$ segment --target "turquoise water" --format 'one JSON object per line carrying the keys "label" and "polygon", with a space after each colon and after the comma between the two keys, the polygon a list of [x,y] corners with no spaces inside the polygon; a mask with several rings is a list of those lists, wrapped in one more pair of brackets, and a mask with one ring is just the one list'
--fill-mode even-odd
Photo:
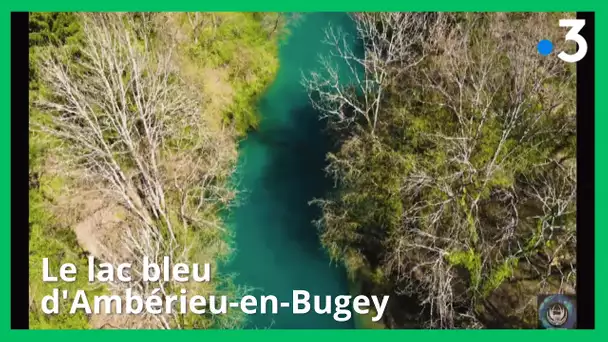
{"label": "turquoise water", "polygon": [[[241,206],[235,209],[230,222],[235,234],[236,254],[228,270],[239,274],[235,280],[238,285],[245,285],[256,289],[252,294],[257,296],[265,294],[274,295],[281,301],[291,301],[292,290],[301,289],[314,294],[335,296],[349,293],[345,271],[331,263],[321,248],[315,226],[310,222],[319,216],[318,209],[307,204],[311,199],[324,195],[332,185],[324,176],[325,155],[329,149],[329,141],[322,131],[324,124],[312,108],[307,94],[301,84],[302,72],[319,68],[318,58],[319,54],[328,54],[329,45],[323,44],[324,30],[329,25],[342,27],[344,31],[353,32],[353,24],[345,14],[333,13],[311,13],[290,24],[290,33],[280,48],[280,68],[275,80],[260,101],[259,108],[262,119],[259,130],[250,134],[240,147],[239,173],[240,189],[245,191],[241,196]],[[261,314],[250,316],[250,328],[354,328],[353,319],[345,323],[336,322],[331,315],[319,315],[312,313],[304,315],[293,315],[290,309],[284,308],[279,315]]]}

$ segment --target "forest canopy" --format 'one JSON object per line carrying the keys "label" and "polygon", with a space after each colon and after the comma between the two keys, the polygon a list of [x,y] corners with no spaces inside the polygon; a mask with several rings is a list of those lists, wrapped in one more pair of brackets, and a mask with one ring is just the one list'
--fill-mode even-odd
{"label": "forest canopy", "polygon": [[[337,143],[337,150],[327,155],[327,175],[337,183],[331,195],[312,201],[323,210],[318,222],[322,242],[333,258],[346,266],[353,281],[361,283],[364,292],[394,294],[393,307],[385,323],[390,327],[469,328],[492,327],[536,327],[536,308],[531,300],[537,293],[574,292],[576,277],[576,76],[574,67],[555,58],[543,58],[534,51],[539,37],[561,42],[561,31],[553,29],[560,15],[543,13],[352,13],[364,50],[361,56],[344,44],[343,31],[327,29],[327,43],[333,46],[333,52],[352,72],[350,82],[338,82],[338,65],[325,58],[322,70],[305,76],[304,83]],[[558,43],[555,50],[567,50],[573,47]]]}
{"label": "forest canopy", "polygon": [[[139,267],[145,255],[155,260],[168,255],[173,263],[207,259],[213,266],[229,257],[231,252],[221,215],[231,208],[236,190],[230,179],[235,167],[238,138],[257,124],[256,100],[278,69],[277,44],[283,23],[281,14],[272,13],[30,13],[29,20],[30,69],[30,171],[30,326],[35,329],[90,328],[233,328],[243,326],[245,315],[237,313],[222,316],[183,314],[130,316],[69,314],[45,315],[38,306],[42,297],[50,293],[51,285],[42,282],[41,268],[42,258],[49,257],[52,268],[68,262],[84,269],[88,255],[115,265],[127,262]],[[141,282],[141,274],[133,274],[131,282],[97,286],[84,280],[67,285],[66,290],[84,289],[89,294],[107,293],[122,296],[128,287],[144,296],[157,287],[168,293],[177,285],[160,279],[156,284]],[[210,283],[178,284],[201,294],[205,293],[240,295],[243,290],[233,285],[229,275],[219,275]]]}

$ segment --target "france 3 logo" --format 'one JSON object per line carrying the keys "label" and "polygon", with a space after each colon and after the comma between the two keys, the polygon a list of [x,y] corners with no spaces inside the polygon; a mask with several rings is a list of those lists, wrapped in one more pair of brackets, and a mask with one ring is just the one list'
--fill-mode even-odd
{"label": "france 3 logo", "polygon": [[576,329],[576,297],[571,295],[557,294],[553,295],[539,295],[537,299],[538,301],[539,328],[544,329]]}
{"label": "france 3 logo", "polygon": [[[584,37],[579,34],[585,25],[587,23],[582,19],[563,19],[559,20],[559,27],[570,27],[565,36],[565,41],[572,41],[576,43],[578,48],[575,54],[569,54],[563,51],[558,54],[558,58],[569,63],[575,63],[583,59],[587,53],[588,49],[587,42]],[[543,56],[547,56],[553,52],[553,44],[550,40],[544,39],[537,44],[537,51]]]}

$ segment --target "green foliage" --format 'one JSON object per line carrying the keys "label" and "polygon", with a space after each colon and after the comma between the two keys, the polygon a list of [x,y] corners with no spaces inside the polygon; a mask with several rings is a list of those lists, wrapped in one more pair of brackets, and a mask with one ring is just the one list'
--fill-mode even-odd
{"label": "green foliage", "polygon": [[[97,288],[88,283],[86,274],[87,266],[86,260],[74,250],[76,243],[73,233],[69,228],[56,229],[57,231],[50,234],[48,218],[41,222],[45,215],[40,213],[33,213],[34,217],[30,219],[30,274],[29,278],[30,290],[30,328],[35,329],[89,329],[89,318],[81,311],[73,315],[69,313],[72,301],[77,290],[84,290],[92,303],[92,296],[105,293],[102,287]],[[48,258],[51,271],[56,273],[61,265],[67,263],[73,263],[79,271],[75,282],[66,282],[50,283],[42,282],[42,258]],[[59,315],[48,315],[42,312],[41,305],[44,296],[51,295],[54,288],[59,288],[61,298],[61,291],[67,290],[69,295],[67,300],[60,298]]]}
{"label": "green foliage", "polygon": [[476,289],[479,285],[481,281],[481,255],[477,253],[472,249],[469,249],[464,251],[455,251],[450,253],[446,255],[446,258],[449,263],[454,266],[462,266],[469,272],[470,276],[471,284],[470,283],[471,288]]}
{"label": "green foliage", "polygon": [[[324,225],[324,231],[321,236],[322,242],[334,259],[343,261],[351,277],[362,271],[375,266],[370,264],[365,256],[366,250],[359,247],[366,245],[361,239],[366,236],[372,236],[382,239],[392,232],[398,229],[403,212],[403,208],[400,196],[400,177],[405,167],[405,162],[397,153],[381,148],[379,143],[370,138],[369,140],[353,140],[343,145],[341,150],[328,156],[337,163],[341,160],[349,160],[347,165],[330,165],[331,168],[336,167],[336,172],[340,172],[341,188],[330,201],[323,202],[324,221],[320,222]],[[379,246],[367,247],[366,248],[381,248]]]}
{"label": "green foliage", "polygon": [[481,292],[483,297],[487,297],[492,291],[496,289],[506,280],[513,275],[514,270],[517,268],[519,262],[518,258],[511,257],[507,259],[495,269],[491,270],[484,283]]}
{"label": "green foliage", "polygon": [[[89,296],[104,293],[104,287],[95,287],[90,284],[86,275],[87,261],[72,229],[52,214],[48,207],[61,186],[62,180],[56,177],[46,176],[44,165],[49,153],[56,144],[56,140],[41,132],[30,132],[29,157],[30,188],[29,193],[29,245],[30,255],[29,259],[30,309],[29,317],[31,329],[89,329],[89,317],[81,312],[74,315],[69,313],[71,303],[77,290],[85,290]],[[39,83],[37,63],[43,53],[50,48],[65,48],[75,57],[78,53],[77,46],[81,43],[82,33],[75,15],[71,13],[30,13],[29,21],[30,72],[29,77],[30,100],[35,100],[44,89]],[[42,258],[48,258],[51,272],[56,272],[63,263],[73,263],[79,271],[75,282],[46,283],[42,281]],[[42,312],[41,305],[44,296],[51,295],[55,287],[60,291],[67,290],[69,294],[68,300],[60,300],[60,310],[58,315],[48,315]],[[30,121],[35,120],[39,122],[46,120],[46,114],[31,107],[30,114]]]}
{"label": "green foliage", "polygon": [[[30,237],[29,246],[30,253],[29,260],[30,311],[29,316],[31,329],[89,329],[89,317],[81,311],[73,315],[68,312],[77,290],[84,290],[92,304],[92,296],[104,294],[106,289],[102,286],[96,286],[88,282],[87,271],[87,260],[82,249],[78,247],[78,243],[72,229],[61,224],[55,216],[47,209],[48,201],[43,189],[50,187],[56,187],[57,179],[47,179],[43,177],[40,181],[40,187],[29,190],[29,233]],[[61,265],[67,263],[73,263],[78,271],[75,282],[64,282],[50,283],[42,281],[42,270],[43,258],[48,258],[50,272],[56,276]],[[59,315],[46,315],[41,308],[43,296],[51,295],[54,288],[59,289],[61,298],[61,291],[68,290],[68,299],[64,300],[60,298]]]}
{"label": "green foliage", "polygon": [[82,38],[80,25],[76,18],[74,13],[66,12],[32,12],[29,17],[29,31],[30,29],[29,40],[30,46],[44,46],[51,45],[60,46],[73,44],[79,42]]}
{"label": "green foliage", "polygon": [[40,54],[49,47],[60,47],[67,50],[69,55],[75,58],[79,56],[79,47],[82,43],[83,36],[81,26],[74,13],[66,12],[34,12],[29,14],[29,66],[30,70],[29,77],[29,81],[30,89],[37,89],[39,85],[38,80],[39,78],[36,61],[40,58]]}
{"label": "green foliage", "polygon": [[201,13],[202,21],[211,23],[202,25],[200,30],[192,33],[195,39],[188,47],[188,52],[193,60],[200,61],[204,67],[224,69],[228,71],[228,81],[233,91],[234,95],[232,102],[224,111],[224,119],[229,123],[233,123],[239,132],[243,133],[249,129],[257,127],[259,120],[257,113],[257,101],[275,75],[278,69],[278,35],[269,36],[264,26],[268,16],[277,16],[281,14],[265,13]]}

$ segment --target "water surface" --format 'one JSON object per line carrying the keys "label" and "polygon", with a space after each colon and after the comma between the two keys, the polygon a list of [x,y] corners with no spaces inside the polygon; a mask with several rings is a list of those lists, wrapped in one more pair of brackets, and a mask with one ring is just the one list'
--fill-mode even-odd
{"label": "water surface", "polygon": [[[262,120],[258,131],[250,134],[240,147],[239,172],[240,187],[244,192],[241,206],[236,209],[231,220],[237,252],[228,270],[238,273],[235,283],[255,288],[253,295],[273,294],[281,301],[290,301],[294,289],[308,290],[312,295],[343,295],[349,292],[345,273],[341,268],[331,265],[325,252],[321,249],[316,229],[311,222],[319,216],[318,209],[307,204],[312,199],[323,195],[333,186],[324,176],[325,155],[329,149],[329,141],[322,131],[324,124],[312,108],[307,95],[301,84],[301,73],[319,68],[319,54],[329,54],[329,46],[323,43],[325,29],[330,25],[352,32],[353,24],[345,14],[335,13],[311,13],[290,24],[290,34],[280,47],[280,68],[275,80],[259,102],[259,109]],[[290,309],[282,308],[280,315],[260,314],[251,317],[250,328],[354,328],[353,319],[344,323],[337,322],[329,315],[319,315],[312,313],[304,315],[292,315]]]}

